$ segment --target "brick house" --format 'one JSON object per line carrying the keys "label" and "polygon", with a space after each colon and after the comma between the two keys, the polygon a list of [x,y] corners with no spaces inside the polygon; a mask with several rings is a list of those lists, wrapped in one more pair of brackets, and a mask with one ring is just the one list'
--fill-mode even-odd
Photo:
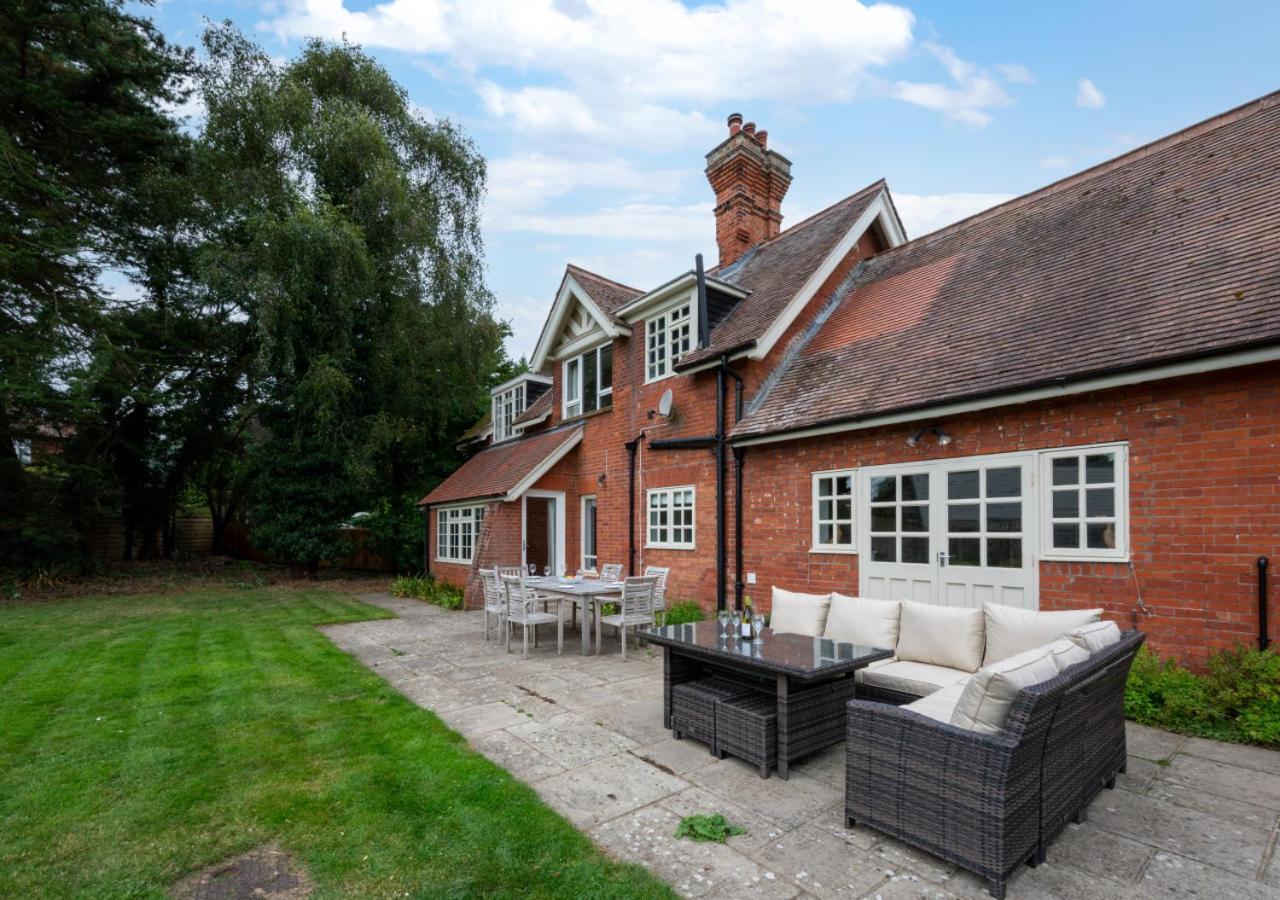
{"label": "brick house", "polygon": [[643,291],[568,265],[542,330],[529,373],[494,390],[492,414],[469,437],[480,450],[426,498],[430,571],[468,588],[469,603],[479,604],[477,568],[519,562],[570,570],[615,561],[634,573],[650,565],[671,566],[668,594],[713,608],[748,596],[767,608],[772,586],[974,606],[988,600],[1032,608],[1102,606],[1121,623],[1139,622],[1157,649],[1197,663],[1214,648],[1259,641],[1258,559],[1280,548],[1280,122],[1278,92],[910,242],[881,180],[783,232],[779,207],[791,180],[791,163],[768,146],[767,134],[731,115],[728,137],[707,155],[719,257]]}

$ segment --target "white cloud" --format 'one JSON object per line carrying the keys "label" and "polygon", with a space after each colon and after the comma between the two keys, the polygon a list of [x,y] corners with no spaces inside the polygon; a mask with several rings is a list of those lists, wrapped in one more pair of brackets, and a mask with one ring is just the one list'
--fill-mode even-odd
{"label": "white cloud", "polygon": [[897,81],[888,87],[889,95],[906,102],[939,112],[957,121],[978,127],[988,124],[992,118],[989,109],[1010,104],[1012,100],[996,76],[960,58],[950,48],[929,42],[924,48],[941,63],[951,77],[953,84]]}
{"label": "white cloud", "polygon": [[1078,81],[1075,103],[1078,107],[1089,108],[1102,108],[1107,100],[1100,90],[1088,78],[1083,78]]}
{"label": "white cloud", "polygon": [[708,202],[683,205],[635,203],[583,212],[559,213],[535,212],[518,212],[492,223],[494,227],[510,231],[529,231],[547,235],[613,239],[630,241],[686,244],[700,243],[714,230],[713,205]]}
{"label": "white cloud", "polygon": [[1035,80],[1034,76],[1026,66],[1019,64],[1001,64],[994,67],[1005,81],[1017,84],[1033,84]]}
{"label": "white cloud", "polygon": [[919,237],[976,213],[1012,199],[1014,195],[995,193],[958,193],[930,195],[900,194],[894,193],[893,199],[909,238]]}
{"label": "white cloud", "polygon": [[1072,162],[1071,157],[1064,155],[1051,155],[1039,159],[1039,167],[1045,169],[1061,169],[1069,167]]}

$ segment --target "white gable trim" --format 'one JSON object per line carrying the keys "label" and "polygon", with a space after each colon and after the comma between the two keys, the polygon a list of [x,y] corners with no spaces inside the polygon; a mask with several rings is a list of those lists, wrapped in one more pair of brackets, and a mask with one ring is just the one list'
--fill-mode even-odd
{"label": "white gable trim", "polygon": [[548,317],[544,324],[530,366],[534,372],[540,372],[551,359],[552,344],[562,328],[575,300],[585,309],[610,339],[629,336],[631,329],[616,324],[601,310],[571,274],[567,273]]}
{"label": "white gable trim", "polygon": [[739,446],[749,446],[797,440],[916,421],[935,419],[996,408],[1180,377],[1270,362],[1280,361],[1280,347],[1271,346],[1086,379],[1060,385],[1007,392],[967,401],[948,403],[789,431],[750,436],[733,439],[732,443]]}
{"label": "white gable trim", "polygon": [[807,306],[822,285],[854,248],[861,237],[877,221],[890,247],[895,247],[905,242],[905,234],[884,189],[881,189],[837,245],[827,256],[748,353],[748,358],[759,360],[765,358]]}
{"label": "white gable trim", "polygon": [[[683,294],[696,289],[697,279],[695,271],[690,270],[627,303],[617,311],[618,315],[631,323],[658,313],[660,307],[666,307],[685,300]],[[708,289],[717,291],[740,300],[748,296],[749,291],[710,276],[704,276]]]}
{"label": "white gable trim", "polygon": [[579,427],[576,432],[525,476],[519,483],[509,490],[503,498],[505,502],[512,502],[520,497],[527,491],[557,463],[581,443],[585,429]]}

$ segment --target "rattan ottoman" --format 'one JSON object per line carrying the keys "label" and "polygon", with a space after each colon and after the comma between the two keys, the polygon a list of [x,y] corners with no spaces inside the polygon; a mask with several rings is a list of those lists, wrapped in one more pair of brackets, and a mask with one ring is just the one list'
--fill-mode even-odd
{"label": "rattan ottoman", "polygon": [[737,682],[721,677],[711,676],[675,685],[671,687],[671,728],[673,738],[691,737],[706,743],[714,755],[717,751],[716,702],[732,699],[750,694],[750,689]]}
{"label": "rattan ottoman", "polygon": [[715,752],[717,756],[729,754],[756,765],[761,776],[767,778],[770,770],[777,765],[777,702],[774,696],[757,692],[721,700],[716,703],[716,737]]}

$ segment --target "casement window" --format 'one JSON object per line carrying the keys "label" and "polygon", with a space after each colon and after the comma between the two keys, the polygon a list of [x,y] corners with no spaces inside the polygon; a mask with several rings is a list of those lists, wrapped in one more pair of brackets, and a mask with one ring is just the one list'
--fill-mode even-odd
{"label": "casement window", "polygon": [[856,552],[854,502],[856,483],[856,470],[839,471],[814,473],[812,477],[812,549],[817,552]]}
{"label": "casement window", "polygon": [[513,436],[512,423],[525,410],[526,396],[526,385],[522,382],[507,390],[495,395],[492,401],[492,409],[493,439],[495,443],[505,440]]}
{"label": "casement window", "polygon": [[442,508],[437,510],[437,561],[470,564],[481,533],[484,516],[484,506]]}
{"label": "casement window", "polygon": [[563,362],[563,417],[568,418],[612,406],[612,344],[605,344]]}
{"label": "casement window", "polygon": [[1047,558],[1112,560],[1128,558],[1127,446],[1122,445],[1101,446],[1042,453],[1042,501],[1044,527],[1043,556]]}
{"label": "casement window", "polygon": [[652,382],[666,377],[673,373],[673,366],[679,357],[691,349],[693,325],[691,304],[683,304],[651,318],[646,321],[646,347],[647,353],[646,382]]}
{"label": "casement window", "polygon": [[593,570],[597,568],[598,559],[597,550],[597,499],[594,495],[582,497],[582,511],[581,568],[585,570]]}
{"label": "casement window", "polygon": [[648,548],[695,549],[695,489],[691,486],[682,487],[655,489],[647,491]]}
{"label": "casement window", "polygon": [[33,462],[32,447],[31,439],[15,438],[12,441],[15,455],[20,465],[25,466],[31,466]]}

